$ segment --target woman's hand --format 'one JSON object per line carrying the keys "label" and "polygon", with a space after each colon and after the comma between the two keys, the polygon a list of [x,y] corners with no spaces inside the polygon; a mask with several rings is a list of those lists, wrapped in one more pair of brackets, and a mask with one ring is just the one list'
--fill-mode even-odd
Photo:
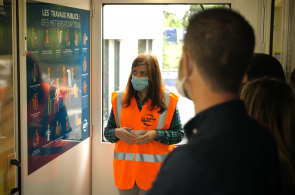
{"label": "woman's hand", "polygon": [[133,145],[134,144],[136,140],[136,136],[132,134],[129,132],[127,131],[129,130],[133,130],[133,128],[123,127],[121,128],[116,128],[114,132],[115,137],[119,138],[121,140],[130,145]]}
{"label": "woman's hand", "polygon": [[142,135],[141,137],[136,140],[136,143],[137,145],[149,143],[150,142],[157,138],[158,138],[158,132],[155,130],[147,130],[145,131],[144,131],[138,134],[138,135]]}

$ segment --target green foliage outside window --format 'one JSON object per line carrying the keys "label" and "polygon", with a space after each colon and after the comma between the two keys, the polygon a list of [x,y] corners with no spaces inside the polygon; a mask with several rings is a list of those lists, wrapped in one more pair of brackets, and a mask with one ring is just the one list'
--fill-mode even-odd
{"label": "green foliage outside window", "polygon": [[[215,8],[223,8],[230,9],[230,5],[228,4],[221,4],[209,5],[193,4],[195,5],[190,5],[190,9],[186,11],[181,19],[177,18],[176,14],[167,11],[167,6],[164,6],[163,13],[163,28],[169,27],[174,28],[186,29],[189,23],[189,20],[191,16],[199,12],[202,12],[204,7],[205,10]],[[177,71],[179,61],[181,57],[183,43],[182,42],[176,43],[167,43],[167,39],[169,38],[167,35],[163,34],[162,60],[162,70]]]}

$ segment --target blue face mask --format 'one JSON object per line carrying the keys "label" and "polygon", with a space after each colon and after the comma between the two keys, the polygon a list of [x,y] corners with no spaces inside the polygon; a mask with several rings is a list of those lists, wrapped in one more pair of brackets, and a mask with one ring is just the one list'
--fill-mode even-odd
{"label": "blue face mask", "polygon": [[142,91],[146,89],[147,89],[148,85],[148,77],[136,77],[132,75],[131,83],[132,83],[134,89],[138,91]]}

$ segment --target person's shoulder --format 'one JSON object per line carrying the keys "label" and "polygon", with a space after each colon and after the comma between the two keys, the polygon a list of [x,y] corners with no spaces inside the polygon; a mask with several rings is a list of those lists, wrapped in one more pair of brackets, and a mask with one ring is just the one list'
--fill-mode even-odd
{"label": "person's shoulder", "polygon": [[[197,160],[197,159],[194,153],[196,152],[194,146],[190,144],[184,144],[186,145],[179,146],[172,151],[167,158],[164,164],[165,166],[166,164],[168,169],[171,168],[180,166],[184,168],[184,169],[189,167],[190,163],[192,165],[197,165],[195,164]],[[183,171],[182,169],[181,171]]]}
{"label": "person's shoulder", "polygon": [[[162,166],[159,174],[158,174],[160,181],[162,181],[170,178],[171,180],[173,177],[173,180],[182,176],[185,175],[189,174],[193,169],[193,168],[198,167],[197,163],[197,159],[192,152],[192,151],[188,145],[187,144],[185,145],[179,146],[172,151],[168,156],[164,162]],[[178,181],[173,181],[176,182]]]}
{"label": "person's shoulder", "polygon": [[120,99],[122,99],[124,95],[125,92],[126,94],[126,89],[122,90],[120,90],[118,91],[112,92],[111,98],[111,102],[114,103],[117,101],[117,97]]}
{"label": "person's shoulder", "polygon": [[248,116],[247,123],[248,124],[247,126],[249,133],[249,135],[253,137],[253,139],[256,139],[258,143],[265,145],[266,144],[270,144],[274,146],[275,147],[277,147],[276,144],[274,137],[274,136],[271,132],[268,126],[268,124],[265,124],[265,123],[250,116]]}
{"label": "person's shoulder", "polygon": [[178,101],[179,97],[178,95],[171,91],[167,89],[164,89],[165,97],[165,99],[170,98],[174,99],[174,100]]}
{"label": "person's shoulder", "polygon": [[277,150],[277,145],[274,136],[265,124],[246,114],[240,124],[238,124],[237,129],[234,129],[232,135],[234,135],[230,141],[236,144],[236,149],[243,150],[245,154],[248,151],[253,151],[249,157],[259,159],[272,159],[276,160],[278,151]]}
{"label": "person's shoulder", "polygon": [[124,90],[120,90],[112,92],[112,94],[124,94],[126,91],[126,89],[122,89]]}
{"label": "person's shoulder", "polygon": [[112,97],[115,97],[120,94],[123,95],[126,90],[124,89],[125,90],[120,90],[112,92]]}
{"label": "person's shoulder", "polygon": [[168,94],[171,96],[169,97],[174,97],[179,98],[179,96],[175,93],[167,89],[163,92],[169,93]]}
{"label": "person's shoulder", "polygon": [[186,145],[179,146],[172,151],[164,162],[158,174],[156,179],[153,184],[153,187],[148,191],[147,195],[164,195],[189,194],[193,191],[197,191],[201,188],[195,188],[194,183],[198,183],[202,177],[205,173],[204,170],[207,171],[206,167],[202,166],[202,163],[200,163],[200,159],[192,152],[193,150],[190,145],[186,144]]}
{"label": "person's shoulder", "polygon": [[275,142],[274,138],[271,132],[268,128],[267,124],[264,123],[252,117],[245,113],[243,114],[239,114],[234,116],[228,117],[224,120],[223,118],[219,119],[218,126],[215,126],[216,130],[217,131],[213,131],[219,136],[222,135],[226,132],[230,135],[234,135],[232,142],[233,141],[237,139],[238,139],[253,143],[250,145],[256,144],[260,145],[260,143],[267,143],[274,144]]}
{"label": "person's shoulder", "polygon": [[289,188],[288,187],[291,183],[290,177],[291,179],[292,177],[291,173],[292,173],[289,166],[287,162],[284,158],[280,156],[279,159],[280,164],[281,176],[282,181],[281,183],[283,184],[282,188],[285,189]]}

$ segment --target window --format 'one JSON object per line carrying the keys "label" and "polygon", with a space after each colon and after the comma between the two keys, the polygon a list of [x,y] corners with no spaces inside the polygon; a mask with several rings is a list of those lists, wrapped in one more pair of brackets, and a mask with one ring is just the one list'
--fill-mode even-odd
{"label": "window", "polygon": [[[103,94],[109,94],[109,79],[108,70],[109,64],[108,60],[109,52],[109,40],[103,40]],[[108,106],[109,108],[109,98],[103,98],[103,121],[109,120],[108,119],[109,111]]]}
{"label": "window", "polygon": [[[179,95],[175,86],[179,62],[182,52],[182,48],[190,16],[196,13],[209,9],[219,7],[230,9],[230,4],[203,4],[161,5],[104,5],[103,10],[103,54],[104,52],[103,73],[103,128],[107,125],[108,118],[111,108],[111,93],[114,91],[122,90],[126,87],[131,68],[132,63],[138,54],[145,52],[151,52],[157,56],[162,74],[163,81],[167,89]],[[195,115],[194,110],[189,108],[194,108],[193,102],[185,98],[180,96],[178,104],[180,115],[183,125]]]}
{"label": "window", "polygon": [[150,39],[139,39],[138,42],[138,54],[143,53],[152,53],[152,41],[154,40]]}
{"label": "window", "polygon": [[120,88],[120,68],[119,70],[120,66],[120,42],[119,40],[115,40],[114,43],[114,59],[115,57],[114,62],[114,67],[115,75],[114,80],[115,78],[114,82],[115,86],[114,84],[114,91],[118,91]]}
{"label": "window", "polygon": [[114,91],[118,91],[120,88],[120,40],[103,39],[103,93],[105,98],[103,98],[103,121],[107,121],[109,116],[109,114],[111,107],[111,93]]}

